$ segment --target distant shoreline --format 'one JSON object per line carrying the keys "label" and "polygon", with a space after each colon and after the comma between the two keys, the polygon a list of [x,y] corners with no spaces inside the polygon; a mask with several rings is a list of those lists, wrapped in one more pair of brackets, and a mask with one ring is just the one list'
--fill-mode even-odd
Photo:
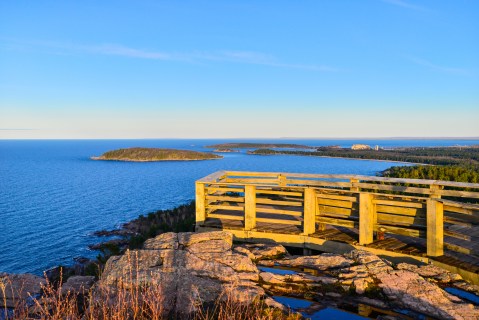
{"label": "distant shoreline", "polygon": [[251,154],[249,155],[264,156],[276,156],[281,155],[292,156],[309,157],[330,158],[338,159],[357,160],[370,161],[387,162],[402,163],[406,164],[423,165],[431,165],[429,164],[419,163],[403,161],[391,160],[370,159],[359,158],[343,157],[326,156],[312,155],[292,154],[284,154],[278,153],[280,154]]}

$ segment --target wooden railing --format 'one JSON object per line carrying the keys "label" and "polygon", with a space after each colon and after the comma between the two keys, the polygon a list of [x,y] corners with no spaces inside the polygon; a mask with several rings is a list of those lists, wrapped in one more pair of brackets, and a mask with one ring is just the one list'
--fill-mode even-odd
{"label": "wooden railing", "polygon": [[244,231],[255,230],[259,224],[270,224],[290,226],[296,226],[302,235],[310,235],[330,225],[357,229],[359,234],[358,245],[368,245],[385,233],[389,233],[426,239],[427,255],[432,257],[443,255],[444,248],[468,254],[476,253],[470,243],[478,240],[468,231],[479,224],[479,184],[430,180],[387,178],[370,176],[292,173],[219,171],[196,182],[196,223],[199,228],[209,220],[216,219],[223,221],[237,221]]}

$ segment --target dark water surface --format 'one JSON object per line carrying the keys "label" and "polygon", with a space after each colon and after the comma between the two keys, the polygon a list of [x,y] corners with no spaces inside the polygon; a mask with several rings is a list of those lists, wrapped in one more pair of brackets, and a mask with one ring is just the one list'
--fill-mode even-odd
{"label": "dark water surface", "polygon": [[[140,215],[156,210],[172,208],[194,198],[194,181],[218,170],[277,171],[313,173],[334,173],[374,175],[378,172],[398,163],[294,156],[255,156],[242,153],[226,153],[221,160],[138,163],[99,161],[92,161],[90,157],[116,148],[140,146],[188,149],[205,151],[203,146],[214,143],[226,142],[226,140],[7,140],[0,140],[0,272],[29,273],[41,274],[44,269],[60,264],[72,263],[72,258],[82,256],[93,257],[97,254],[88,250],[87,245],[100,241],[91,235],[96,230],[113,228]],[[462,145],[478,144],[478,140],[360,140],[285,140],[284,143],[300,143],[314,146],[327,145],[350,146],[354,143],[365,143],[387,147],[400,146],[417,146]],[[280,142],[277,140],[247,140],[255,142]]]}

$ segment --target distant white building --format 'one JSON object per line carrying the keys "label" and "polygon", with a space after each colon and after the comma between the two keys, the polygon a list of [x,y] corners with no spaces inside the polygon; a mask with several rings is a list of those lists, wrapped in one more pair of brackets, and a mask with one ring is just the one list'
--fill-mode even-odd
{"label": "distant white building", "polygon": [[350,148],[353,150],[370,150],[372,149],[369,145],[361,144],[355,144]]}

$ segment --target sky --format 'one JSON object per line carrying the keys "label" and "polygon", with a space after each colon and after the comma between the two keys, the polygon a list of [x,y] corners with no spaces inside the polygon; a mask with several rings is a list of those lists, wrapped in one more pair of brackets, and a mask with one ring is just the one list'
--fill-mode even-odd
{"label": "sky", "polygon": [[296,1],[271,0],[151,1],[140,0],[23,1],[0,1],[0,139],[193,138],[265,138],[428,137],[479,137],[479,0],[324,0]]}

